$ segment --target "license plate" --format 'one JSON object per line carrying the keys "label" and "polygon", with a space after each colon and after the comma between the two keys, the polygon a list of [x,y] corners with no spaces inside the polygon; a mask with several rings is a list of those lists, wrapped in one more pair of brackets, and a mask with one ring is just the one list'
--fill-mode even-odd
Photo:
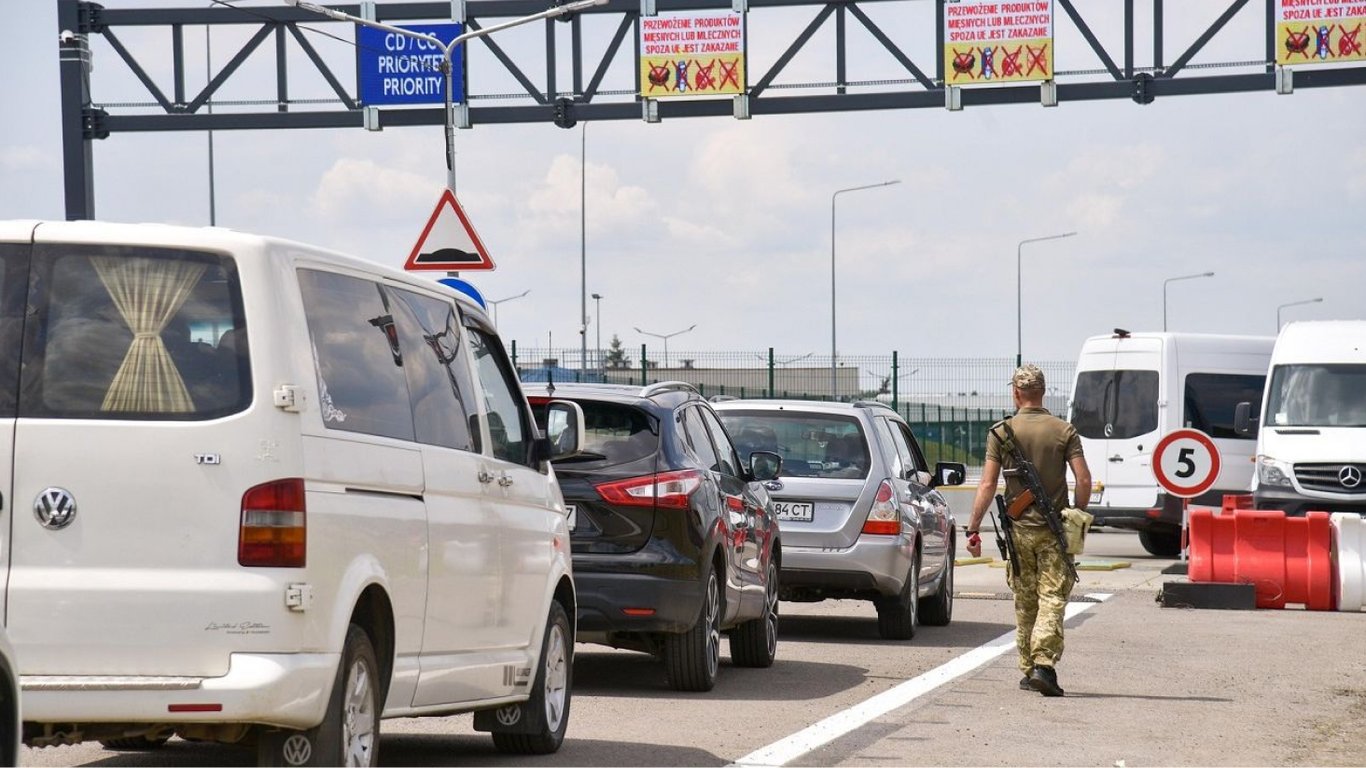
{"label": "license plate", "polygon": [[566,504],[567,522],[567,526],[570,531],[575,531],[577,520],[577,510],[576,505],[570,504]]}
{"label": "license plate", "polygon": [[777,519],[781,521],[788,521],[809,522],[813,520],[814,510],[814,504],[809,502],[791,502],[775,501],[774,505]]}
{"label": "license plate", "polygon": [[1094,504],[1098,504],[1103,501],[1104,486],[1100,484],[1096,484],[1092,489],[1090,499],[1090,503]]}

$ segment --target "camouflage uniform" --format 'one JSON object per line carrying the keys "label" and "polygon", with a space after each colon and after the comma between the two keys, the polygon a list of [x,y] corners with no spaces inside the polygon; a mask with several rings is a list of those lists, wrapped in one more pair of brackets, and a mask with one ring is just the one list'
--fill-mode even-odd
{"label": "camouflage uniform", "polygon": [[[1063,653],[1063,615],[1074,581],[1066,564],[1072,557],[1063,553],[1037,507],[1030,507],[1014,525],[1013,543],[1019,560],[1019,576],[1015,575],[1012,568],[1007,568],[1007,580],[1015,596],[1019,666],[1027,677],[1035,666],[1054,667]],[[1052,415],[1045,408],[1026,406],[1009,420],[1021,451],[1035,466],[1057,512],[1067,506],[1067,465],[1072,458],[1083,455],[1079,437],[1072,425]],[[988,436],[986,455],[1008,470],[1014,464],[1009,451],[1004,449],[994,433]],[[1006,482],[1007,497],[1012,498],[1024,489],[1018,478],[1009,478]]]}

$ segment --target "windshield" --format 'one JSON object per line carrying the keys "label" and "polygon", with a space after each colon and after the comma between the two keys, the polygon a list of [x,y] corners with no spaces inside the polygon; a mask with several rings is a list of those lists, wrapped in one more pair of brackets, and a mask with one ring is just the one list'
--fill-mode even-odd
{"label": "windshield", "polygon": [[1272,382],[1268,395],[1267,414],[1269,423],[1274,426],[1297,426],[1312,427],[1335,426],[1366,426],[1366,364],[1302,364],[1276,366],[1272,373]]}
{"label": "windshield", "polygon": [[857,419],[833,415],[797,414],[786,412],[754,412],[718,411],[719,415],[743,462],[748,460],[751,451],[772,451],[783,458],[781,477],[867,478],[870,462],[866,439]]}

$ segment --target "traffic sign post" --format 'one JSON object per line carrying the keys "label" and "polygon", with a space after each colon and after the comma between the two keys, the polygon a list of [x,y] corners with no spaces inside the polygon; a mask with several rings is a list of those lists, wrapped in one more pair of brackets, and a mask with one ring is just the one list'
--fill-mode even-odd
{"label": "traffic sign post", "polygon": [[1177,429],[1161,438],[1154,449],[1152,459],[1152,471],[1157,482],[1167,493],[1182,499],[1182,537],[1181,560],[1187,560],[1187,532],[1189,517],[1189,499],[1199,496],[1214,486],[1221,468],[1221,457],[1217,447],[1208,435],[1196,429]]}

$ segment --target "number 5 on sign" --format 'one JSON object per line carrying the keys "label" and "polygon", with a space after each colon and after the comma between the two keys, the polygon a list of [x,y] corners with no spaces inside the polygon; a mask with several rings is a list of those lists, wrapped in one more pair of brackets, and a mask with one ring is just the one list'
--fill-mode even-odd
{"label": "number 5 on sign", "polygon": [[1209,436],[1199,430],[1189,429],[1179,429],[1169,433],[1160,440],[1154,450],[1152,464],[1153,473],[1160,486],[1173,496],[1184,498],[1191,498],[1202,495],[1213,486],[1220,472],[1221,460],[1218,449]]}

